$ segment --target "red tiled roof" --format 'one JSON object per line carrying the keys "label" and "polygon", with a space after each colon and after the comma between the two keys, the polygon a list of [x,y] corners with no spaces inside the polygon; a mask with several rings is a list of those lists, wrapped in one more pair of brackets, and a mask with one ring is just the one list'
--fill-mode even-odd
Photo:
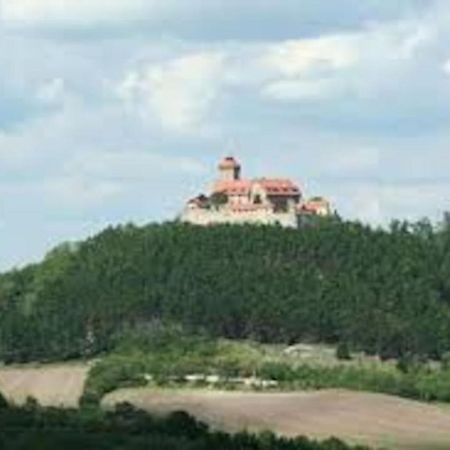
{"label": "red tiled roof", "polygon": [[298,208],[302,211],[313,213],[317,213],[321,210],[325,209],[329,211],[330,207],[330,206],[329,202],[325,199],[321,198],[315,198],[317,199],[312,199],[306,202]]}
{"label": "red tiled roof", "polygon": [[213,190],[215,192],[222,192],[228,195],[247,195],[250,191],[252,184],[251,180],[220,180],[215,183]]}
{"label": "red tiled roof", "polygon": [[269,196],[297,196],[301,194],[299,187],[290,180],[288,179],[270,179],[262,178],[264,179],[248,180],[220,180],[215,183],[213,191],[216,192],[222,192],[228,195],[248,195],[253,185],[257,184],[261,186]]}
{"label": "red tiled roof", "polygon": [[254,180],[254,183],[261,185],[268,195],[279,196],[293,196],[300,195],[300,190],[298,186],[289,179],[269,179],[264,178],[260,179]]}

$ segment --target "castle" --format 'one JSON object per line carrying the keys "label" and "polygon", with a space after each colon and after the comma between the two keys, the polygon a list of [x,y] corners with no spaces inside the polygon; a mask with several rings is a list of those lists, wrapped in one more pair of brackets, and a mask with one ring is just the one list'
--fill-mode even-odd
{"label": "castle", "polygon": [[180,217],[181,221],[199,225],[207,225],[219,223],[231,223],[235,224],[250,223],[273,225],[277,224],[286,227],[297,228],[304,218],[315,216],[328,216],[332,214],[329,202],[321,197],[315,197],[309,200],[305,200],[299,187],[289,179],[281,178],[268,178],[246,179],[241,178],[241,167],[237,160],[231,156],[223,159],[219,165],[219,178],[213,185],[211,194],[207,196],[202,194],[188,201]]}

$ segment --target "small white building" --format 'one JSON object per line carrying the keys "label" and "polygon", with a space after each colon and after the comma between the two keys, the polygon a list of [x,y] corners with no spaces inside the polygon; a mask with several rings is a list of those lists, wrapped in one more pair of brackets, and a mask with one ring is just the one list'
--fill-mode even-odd
{"label": "small white building", "polygon": [[202,194],[188,201],[181,216],[182,221],[200,225],[208,225],[218,223],[243,223],[278,224],[285,227],[298,227],[300,217],[307,215],[329,216],[331,212],[329,202],[320,197],[316,197],[309,201],[305,201],[303,194],[298,185],[286,178],[267,178],[245,179],[241,178],[241,167],[234,157],[226,157],[219,164],[219,178],[213,185],[212,191],[208,196]]}

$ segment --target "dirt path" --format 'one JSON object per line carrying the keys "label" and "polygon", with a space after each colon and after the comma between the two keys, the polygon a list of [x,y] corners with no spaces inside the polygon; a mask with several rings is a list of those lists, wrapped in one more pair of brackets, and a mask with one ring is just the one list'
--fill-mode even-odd
{"label": "dirt path", "polygon": [[144,388],[121,390],[111,394],[105,400],[106,407],[125,400],[152,412],[161,413],[177,410],[185,410],[214,427],[231,431],[246,429],[254,431],[269,429],[286,436],[305,435],[322,439],[334,436],[356,443],[375,445],[393,449],[412,450],[442,450],[450,448],[450,412],[440,407],[407,400],[385,395],[334,390],[298,393],[257,393],[202,391],[154,391]]}
{"label": "dirt path", "polygon": [[50,406],[59,406],[70,407],[77,406],[79,399],[82,394],[89,367],[86,365],[52,365],[39,367],[13,368],[0,368],[0,392],[11,401],[17,404],[23,403],[28,395],[36,398],[41,405]]}

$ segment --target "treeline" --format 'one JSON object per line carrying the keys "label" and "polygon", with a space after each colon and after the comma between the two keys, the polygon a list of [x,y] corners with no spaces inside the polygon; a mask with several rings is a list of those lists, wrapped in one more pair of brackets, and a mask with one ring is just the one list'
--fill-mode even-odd
{"label": "treeline", "polygon": [[260,226],[228,226],[198,227],[174,223],[141,227],[130,225],[107,229],[98,235],[76,245],[65,244],[52,251],[42,263],[0,276],[0,361],[54,360],[93,355],[109,349],[116,338],[124,330],[154,321],[181,323],[187,330],[208,332],[216,336],[253,339],[262,342],[340,342],[352,348],[387,358],[413,354],[419,357],[441,359],[450,349],[450,222],[447,218],[440,227],[434,228],[426,221],[414,224],[394,223],[389,230],[375,229],[357,223],[329,220],[297,230]]}
{"label": "treeline", "polygon": [[286,439],[277,437],[269,432],[258,435],[243,433],[232,435],[222,432],[211,432],[207,426],[183,412],[175,412],[165,418],[156,418],[126,403],[119,404],[114,411],[104,412],[96,408],[77,410],[65,410],[54,408],[43,408],[30,398],[23,407],[9,407],[4,399],[0,395],[0,450],[27,450],[31,449],[50,450],[70,449],[79,450],[162,450],[273,450],[367,450],[367,447],[350,447],[336,439],[330,439],[321,443],[304,438]]}

